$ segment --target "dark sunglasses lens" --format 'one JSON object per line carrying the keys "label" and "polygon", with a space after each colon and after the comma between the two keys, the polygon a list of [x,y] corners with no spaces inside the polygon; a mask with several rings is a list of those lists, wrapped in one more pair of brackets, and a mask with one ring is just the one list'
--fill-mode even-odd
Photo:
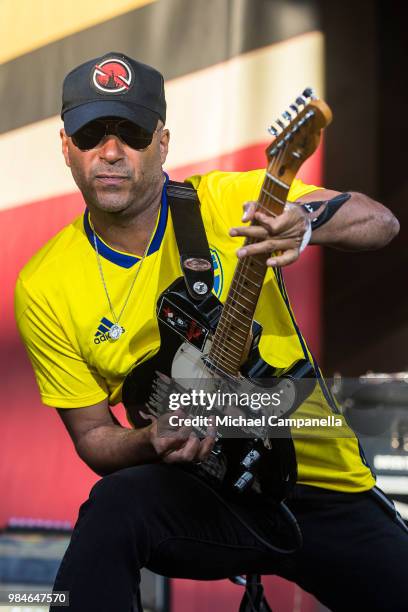
{"label": "dark sunglasses lens", "polygon": [[72,140],[79,149],[84,151],[89,150],[97,146],[104,136],[106,128],[105,124],[98,122],[93,122],[86,125],[74,134],[72,136]]}
{"label": "dark sunglasses lens", "polygon": [[123,120],[116,123],[106,123],[102,121],[97,121],[91,122],[72,135],[72,140],[77,147],[83,151],[89,150],[97,146],[107,133],[116,135],[127,145],[137,150],[142,150],[149,146],[152,142],[153,134],[147,131],[143,128],[127,120]]}
{"label": "dark sunglasses lens", "polygon": [[153,134],[147,131],[143,128],[134,124],[129,121],[121,121],[117,126],[117,133],[120,138],[129,146],[137,150],[143,149],[149,146],[152,142]]}

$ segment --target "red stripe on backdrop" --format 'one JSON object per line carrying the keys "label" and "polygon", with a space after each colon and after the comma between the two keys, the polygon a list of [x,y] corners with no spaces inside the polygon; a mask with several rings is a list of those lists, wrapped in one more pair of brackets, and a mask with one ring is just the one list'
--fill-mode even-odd
{"label": "red stripe on backdrop", "polygon": [[[170,594],[170,610],[175,611],[191,612],[226,611],[238,610],[244,592],[243,587],[234,584],[228,580],[206,581],[197,581],[177,579],[171,581]],[[273,610],[281,612],[316,612],[320,608],[313,596],[302,590],[293,583],[276,576],[263,576],[262,581],[265,591],[265,595]]]}
{"label": "red stripe on backdrop", "polygon": [[85,496],[96,476],[76,457],[71,441],[64,430],[55,410],[44,407],[41,403],[30,363],[18,335],[13,314],[13,291],[19,270],[44,243],[83,210],[83,202],[80,194],[72,194],[32,204],[0,212],[1,254],[4,287],[3,294],[3,312],[0,323],[2,343],[1,360],[2,377],[0,383],[2,402],[0,413],[2,459],[0,463],[0,493],[2,500],[0,511],[0,526],[13,516],[65,520],[74,520],[80,502]]}
{"label": "red stripe on backdrop", "polygon": [[[80,504],[86,497],[92,484],[97,478],[77,457],[70,440],[54,410],[42,406],[29,362],[18,335],[13,315],[13,291],[18,272],[34,253],[51,237],[83,210],[84,205],[80,194],[69,194],[39,202],[35,202],[9,210],[0,212],[1,264],[3,283],[2,315],[0,322],[2,345],[0,360],[3,375],[0,382],[2,402],[0,413],[1,446],[3,459],[0,463],[0,494],[2,501],[0,512],[0,526],[13,516],[74,521]],[[287,270],[285,274],[299,322],[314,350],[318,352],[320,333],[320,251],[311,247],[303,255],[300,262]],[[264,143],[191,166],[170,170],[171,178],[180,180],[189,175],[215,168],[226,170],[243,170],[265,166]],[[304,164],[301,175],[305,182],[320,184],[321,155],[319,152]]]}

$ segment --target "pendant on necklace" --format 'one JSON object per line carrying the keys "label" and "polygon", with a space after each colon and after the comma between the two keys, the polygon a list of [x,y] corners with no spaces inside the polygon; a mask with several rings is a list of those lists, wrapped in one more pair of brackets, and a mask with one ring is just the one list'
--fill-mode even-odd
{"label": "pendant on necklace", "polygon": [[116,323],[115,323],[110,328],[108,333],[111,340],[115,341],[119,339],[123,332],[123,330],[121,326]]}

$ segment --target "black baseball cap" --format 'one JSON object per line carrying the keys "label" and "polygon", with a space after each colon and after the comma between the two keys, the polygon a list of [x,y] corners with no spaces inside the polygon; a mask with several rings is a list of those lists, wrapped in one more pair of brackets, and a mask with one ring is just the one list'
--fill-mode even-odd
{"label": "black baseball cap", "polygon": [[89,61],[75,68],[65,77],[63,85],[61,117],[64,122],[65,131],[69,137],[86,124],[96,119],[106,117],[117,117],[130,120],[151,133],[155,131],[158,119],[165,123],[166,115],[166,104],[164,90],[164,79],[160,72],[149,66],[118,52],[112,52]]}

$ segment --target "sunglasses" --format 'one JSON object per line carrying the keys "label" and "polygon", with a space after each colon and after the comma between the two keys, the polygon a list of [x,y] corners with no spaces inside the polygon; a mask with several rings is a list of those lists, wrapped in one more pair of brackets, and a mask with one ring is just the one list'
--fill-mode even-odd
{"label": "sunglasses", "polygon": [[82,151],[86,151],[94,148],[98,146],[105,136],[112,134],[116,136],[127,145],[136,150],[142,150],[146,148],[151,144],[154,134],[128,120],[110,121],[112,120],[94,120],[83,127],[74,134],[71,137],[74,144]]}

